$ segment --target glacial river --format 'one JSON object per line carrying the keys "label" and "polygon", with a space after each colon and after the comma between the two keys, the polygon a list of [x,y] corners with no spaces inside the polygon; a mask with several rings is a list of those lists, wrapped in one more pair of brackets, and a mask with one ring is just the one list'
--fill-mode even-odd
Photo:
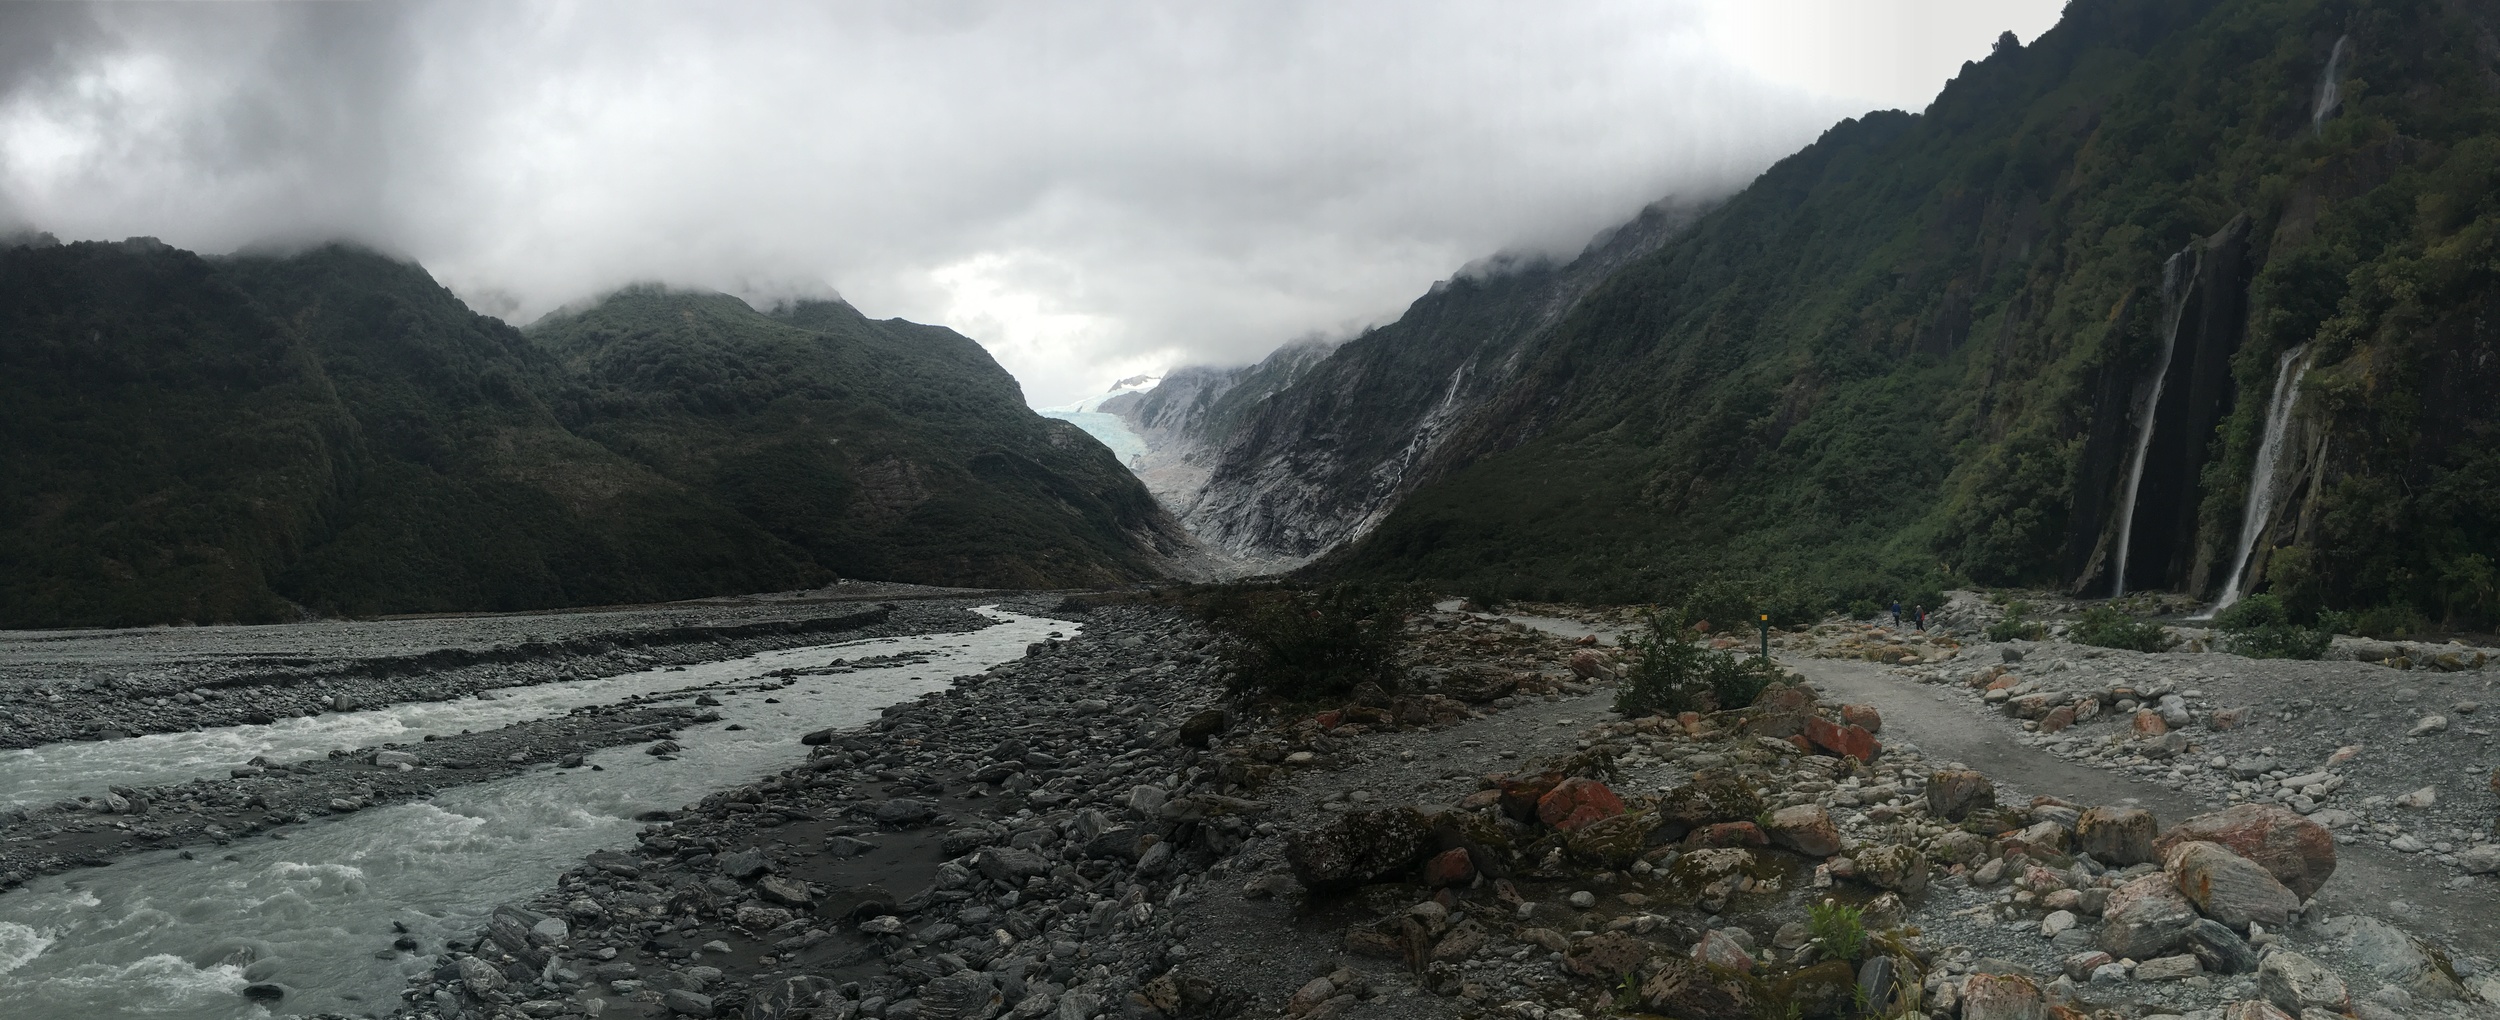
{"label": "glacial river", "polygon": [[[258,726],[41,747],[0,757],[0,803],[214,775],[256,754],[281,760],[461,729],[483,729],[640,694],[712,692],[724,719],[680,732],[681,753],[665,761],[632,744],[591,754],[604,771],[551,769],[447,790],[432,799],[331,817],[266,836],[192,848],[196,861],[170,850],[46,879],[0,896],[0,1015],[15,1020],[110,1017],[239,1018],[270,1015],[238,994],[251,981],[279,981],[291,990],[274,1012],[388,1013],[409,976],[432,968],[433,956],[378,957],[403,923],[426,948],[473,936],[495,905],[532,897],[592,850],[630,846],[642,812],[679,806],[785,768],[806,756],[796,737],[815,728],[859,726],[883,708],[1016,658],[1033,642],[1079,630],[1070,623],[983,608],[994,624],[981,630],[790,649],[696,666],[498,692],[498,699],[415,704]],[[897,654],[923,656],[914,662],[811,675],[775,691],[721,689],[773,672]],[[247,944],[260,959],[248,967],[208,959]]]}

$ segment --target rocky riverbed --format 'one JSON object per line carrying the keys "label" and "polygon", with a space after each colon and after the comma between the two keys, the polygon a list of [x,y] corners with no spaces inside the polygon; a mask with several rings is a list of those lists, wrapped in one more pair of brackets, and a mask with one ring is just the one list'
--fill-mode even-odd
{"label": "rocky riverbed", "polygon": [[[2477,870],[2496,801],[2456,780],[2419,808],[2401,802],[2419,775],[2475,769],[2484,672],[2357,663],[2260,663],[2206,650],[2141,656],[2050,642],[1989,646],[1950,607],[1924,635],[1836,620],[1776,637],[1788,678],[1748,709],[1629,720],[1611,712],[1623,616],[1547,606],[1513,620],[1445,610],[1414,617],[1407,688],[1358,691],[1349,702],[1238,716],[1210,632],[1169,608],[1048,600],[1027,604],[1083,631],[887,711],[868,727],[790,732],[799,764],[645,818],[633,844],[595,853],[476,932],[374,945],[413,974],[397,1014],[410,1017],[1094,1018],[1099,1017],[1748,1017],[1793,1002],[1803,1015],[2034,1017],[2498,1016],[2492,921],[2427,914],[2492,902],[2495,879]],[[472,733],[239,768],[188,784],[97,791],[0,820],[0,864],[31,875],[161,846],[213,853],[219,841],[529,770],[591,768],[586,753],[623,743],[662,757],[736,722],[711,715],[699,686]],[[599,663],[701,662],[805,637],[796,632],[639,645],[507,662],[517,676],[575,677]],[[2373,682],[2335,726],[2265,708],[2274,695],[2312,698]],[[898,602],[874,628],[957,627],[962,604]],[[2258,754],[2292,766],[2360,744],[2322,780],[2247,768]],[[2451,726],[2396,734],[2396,717],[2435,700]],[[128,725],[102,710],[75,725]]]}
{"label": "rocky riverbed", "polygon": [[[1885,734],[1883,701],[1953,683],[2006,657],[1939,631],[1865,703],[1842,702],[1799,673],[1747,710],[1626,721],[1611,714],[1612,620],[1541,606],[1552,631],[1455,611],[1415,619],[1414,687],[1312,712],[1233,718],[1207,632],[1167,610],[1109,606],[1086,615],[1083,635],[890,711],[868,731],[823,734],[808,764],[653,821],[633,852],[593,857],[536,902],[514,905],[410,987],[407,1016],[1057,1017],[1268,1016],[1744,1017],[1789,1002],[1809,1016],[1874,1012],[1964,1017],[2193,1017],[2494,1015],[2496,948],[2328,903],[2349,833],[2330,830],[2281,797],[2213,795],[2209,810],[2156,815],[2184,790],[2120,757],[2106,799],[2003,780]],[[1851,641],[1855,661],[1892,640],[1836,621],[1780,639],[1792,663]],[[2196,652],[2165,668],[2261,672],[2237,657]],[[1979,687],[1960,712],[2023,732]],[[2494,805],[2450,800],[2457,822],[2489,824]],[[2157,714],[2165,691],[2137,689]],[[2017,751],[2064,762],[2045,745]]]}

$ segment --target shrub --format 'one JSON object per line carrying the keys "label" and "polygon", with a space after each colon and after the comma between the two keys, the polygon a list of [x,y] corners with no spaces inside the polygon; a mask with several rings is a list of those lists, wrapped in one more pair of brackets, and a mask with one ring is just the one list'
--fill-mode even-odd
{"label": "shrub", "polygon": [[2430,624],[2426,616],[2418,609],[2410,606],[2388,605],[2362,611],[2352,617],[2349,628],[2351,633],[2373,638],[2389,640],[2411,637],[2429,630]]}
{"label": "shrub", "polygon": [[1222,636],[1220,652],[1235,671],[1231,687],[1235,696],[1280,698],[1291,702],[1339,698],[1366,681],[1391,691],[1400,687],[1404,616],[1424,603],[1412,587],[1342,583],[1311,590],[1223,587],[1204,600],[1199,614]]}
{"label": "shrub", "polygon": [[2222,633],[2222,645],[2229,651],[2254,658],[2318,659],[2328,650],[2333,636],[2346,622],[2340,613],[2322,612],[2310,627],[2294,623],[2290,611],[2277,596],[2266,592],[2241,599],[2216,617],[2215,628]]}
{"label": "shrub", "polygon": [[2041,640],[2045,635],[2045,626],[2027,618],[2032,606],[2027,601],[2014,601],[2006,605],[2004,618],[1987,629],[1986,636],[1990,641],[2001,642],[2016,640]]}
{"label": "shrub", "polygon": [[1626,717],[1748,706],[1774,678],[1771,668],[1762,658],[1742,659],[1728,652],[1705,649],[1697,641],[1698,632],[1686,613],[1653,613],[1647,618],[1645,630],[1630,641],[1631,658],[1620,678],[1615,710]]}
{"label": "shrub", "polygon": [[1855,963],[1864,953],[1867,935],[1860,910],[1828,899],[1808,907],[1809,936],[1819,941],[1829,957]]}
{"label": "shrub", "polygon": [[2133,619],[2117,609],[2106,606],[2096,606],[2086,611],[2082,619],[2068,631],[2069,638],[2082,644],[2144,652],[2159,652],[2168,645],[2162,626],[2153,622]]}
{"label": "shrub", "polygon": [[1787,626],[1819,619],[1835,603],[1830,592],[1793,574],[1777,573],[1764,575],[1733,576],[1722,574],[1710,575],[1692,584],[1681,599],[1691,618],[1715,621],[1732,630],[1741,621],[1745,629],[1751,629],[1765,613],[1775,625]]}
{"label": "shrub", "polygon": [[1851,619],[1867,619],[1877,616],[1883,609],[1871,599],[1860,598],[1851,601],[1846,610]]}

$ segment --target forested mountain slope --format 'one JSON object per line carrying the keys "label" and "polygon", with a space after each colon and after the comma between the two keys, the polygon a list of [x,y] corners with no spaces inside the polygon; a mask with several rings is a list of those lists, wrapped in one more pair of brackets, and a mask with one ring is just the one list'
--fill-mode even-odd
{"label": "forested mountain slope", "polygon": [[59,245],[37,237],[0,247],[0,627],[278,620],[299,614],[522,609],[784,589],[846,576],[982,585],[1088,584],[1153,576],[1177,529],[1097,443],[1025,410],[1012,380],[967,339],[932,327],[866,320],[843,304],[803,305],[769,317],[724,296],[631,291],[542,327],[549,346],[465,307],[417,266],[347,247],[209,259],[149,241]]}
{"label": "forested mountain slope", "polygon": [[1645,599],[1713,575],[1777,578],[1828,596],[1877,598],[1954,581],[2218,592],[2238,559],[2249,485],[2279,378],[2292,397],[2245,577],[2308,605],[2374,608],[2467,626],[2500,616],[2500,251],[2500,46],[2494,5],[2433,0],[2075,0],[2058,27],[1966,67],[1924,114],[1879,113],[1842,123],[1660,248],[1612,274],[1522,348],[1514,380],[1442,441],[1443,458],[1466,466],[1416,490],[1371,534],[1324,565],[1339,575],[1425,579],[1517,594]]}

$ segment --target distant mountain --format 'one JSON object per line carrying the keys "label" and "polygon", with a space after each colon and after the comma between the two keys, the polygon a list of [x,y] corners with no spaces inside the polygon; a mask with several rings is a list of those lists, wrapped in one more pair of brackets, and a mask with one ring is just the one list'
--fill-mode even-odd
{"label": "distant mountain", "polygon": [[[1967,67],[1923,115],[1877,114],[1844,124],[1774,168],[1678,241],[1599,287],[1536,347],[1517,387],[1470,425],[1477,462],[1408,502],[1340,565],[1350,573],[1460,577],[1497,586],[1635,597],[1716,573],[1786,576],[1875,599],[1956,579],[2052,585],[2103,595],[2125,588],[2217,593],[2244,537],[2256,540],[2248,578],[2307,604],[2412,613],[2463,625],[2500,616],[2491,549],[2500,549],[2500,404],[2473,395],[2500,391],[2491,305],[2500,295],[2482,250],[2495,222],[2485,161],[2495,144],[2494,27],[2480,8],[2416,5],[2363,12],[2332,3],[2086,0],[2037,40]],[[2303,344],[2308,365],[2275,511],[2245,536],[2244,509],[2280,360]]]}
{"label": "distant mountain", "polygon": [[632,290],[523,332],[472,312],[416,266],[352,248],[208,259],[147,240],[60,245],[39,237],[0,247],[0,627],[280,620],[300,614],[523,609],[796,588],[843,576],[999,586],[1081,585],[1151,577],[1186,539],[1098,443],[1024,410],[1016,383],[970,341],[939,328],[868,320],[843,304],[805,304],[766,316],[727,296]]}
{"label": "distant mountain", "polygon": [[1354,535],[1317,568],[1335,576],[1416,579],[1513,595],[1650,600],[1716,576],[1879,600],[1956,581],[2063,586],[2088,595],[2158,588],[2210,596],[2241,588],[2423,624],[2487,626],[2500,617],[2500,289],[2500,12],[2480,4],[2356,5],[2328,0],[2074,0],[2055,29],[1966,66],[1923,114],[1877,113],[1843,122],[1683,230],[1568,291],[1561,309],[1500,329],[1415,329],[1491,300],[1530,281],[1488,280],[1426,297],[1398,324],[1345,346],[1236,432],[1190,518],[1216,544],[1312,553]]}
{"label": "distant mountain", "polygon": [[1168,446],[1184,454],[1156,489],[1201,539],[1236,558],[1290,566],[1369,531],[1408,493],[1452,466],[1442,452],[1454,429],[1513,383],[1524,345],[1555,324],[1573,303],[1612,272],[1663,245],[1699,213],[1692,205],[1663,202],[1604,234],[1566,264],[1535,256],[1490,258],[1435,286],[1394,322],[1338,346],[1290,345],[1252,369],[1176,371],[1153,390],[1104,406],[1189,440]]}

